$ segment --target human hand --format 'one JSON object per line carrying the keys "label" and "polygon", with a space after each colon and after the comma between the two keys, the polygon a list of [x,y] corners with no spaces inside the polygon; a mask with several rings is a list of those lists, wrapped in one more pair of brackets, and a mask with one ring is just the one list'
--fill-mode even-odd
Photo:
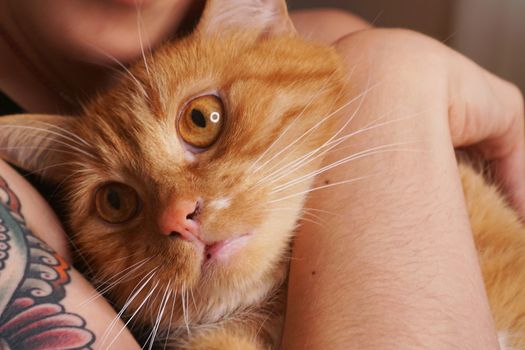
{"label": "human hand", "polygon": [[357,46],[363,46],[374,49],[375,62],[370,69],[385,72],[385,76],[394,70],[407,71],[415,79],[432,84],[437,101],[446,103],[448,107],[448,124],[451,140],[455,148],[467,148],[479,154],[489,163],[497,183],[501,185],[504,194],[523,219],[525,219],[525,153],[524,108],[523,96],[516,86],[493,75],[465,57],[434,40],[418,33],[405,30],[379,29],[370,29],[350,35],[341,39],[336,45],[345,56]]}

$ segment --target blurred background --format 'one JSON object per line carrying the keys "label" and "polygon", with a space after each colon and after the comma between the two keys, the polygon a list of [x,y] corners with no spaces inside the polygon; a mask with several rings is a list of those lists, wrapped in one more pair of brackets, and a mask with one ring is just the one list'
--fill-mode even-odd
{"label": "blurred background", "polygon": [[400,27],[413,29],[429,35],[459,51],[489,70],[502,77],[515,83],[525,92],[525,0],[287,0],[291,9],[318,7],[334,7],[348,10],[379,26],[386,27]]}

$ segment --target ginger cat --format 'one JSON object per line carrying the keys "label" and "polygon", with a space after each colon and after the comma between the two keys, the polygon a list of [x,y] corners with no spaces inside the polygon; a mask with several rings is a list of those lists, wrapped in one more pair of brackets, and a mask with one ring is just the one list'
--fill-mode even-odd
{"label": "ginger cat", "polygon": [[[149,58],[136,64],[127,80],[88,103],[79,117],[39,115],[10,116],[0,119],[2,157],[12,163],[35,172],[47,180],[59,184],[66,208],[66,227],[81,256],[89,264],[93,284],[113,284],[106,293],[134,328],[152,335],[149,339],[173,349],[273,349],[279,346],[289,245],[307,193],[323,153],[335,143],[334,119],[344,102],[345,70],[334,49],[303,41],[295,35],[282,0],[209,1],[196,31],[186,38],[165,45]],[[525,319],[520,316],[525,307],[525,229],[494,187],[465,164],[460,168],[488,293],[498,330],[505,332],[507,345],[514,349],[525,349]]]}

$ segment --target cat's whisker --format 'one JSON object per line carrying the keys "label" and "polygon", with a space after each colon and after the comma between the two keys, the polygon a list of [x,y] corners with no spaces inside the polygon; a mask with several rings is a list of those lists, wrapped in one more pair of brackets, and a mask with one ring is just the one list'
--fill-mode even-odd
{"label": "cat's whisker", "polygon": [[307,207],[303,207],[303,209],[310,211],[314,211],[317,212],[334,216],[338,216],[341,217],[342,215],[337,213],[331,212],[333,211],[324,210],[316,208]]}
{"label": "cat's whisker", "polygon": [[182,305],[184,322],[186,327],[188,337],[189,336],[191,335],[189,324],[189,322],[188,297],[185,283],[184,282],[182,287],[181,294],[181,301]]}
{"label": "cat's whisker", "polygon": [[313,213],[312,213],[306,209],[305,208],[299,209],[292,207],[275,207],[273,208],[269,208],[265,210],[271,212],[286,210],[293,211],[298,211],[299,213],[299,218],[301,218],[307,215],[311,216],[311,217],[320,221],[324,221],[322,222],[326,224],[326,220],[319,216]]}
{"label": "cat's whisker", "polygon": [[[323,228],[326,228],[327,222],[326,220],[320,217],[319,216],[308,212],[302,211],[299,215],[298,219],[299,223],[301,220],[304,221],[312,223],[318,225]],[[275,208],[269,209],[266,211],[272,212],[286,210],[292,211],[296,211],[298,209],[289,207],[284,207],[286,208]],[[309,218],[305,216],[309,215],[313,218]],[[319,221],[314,221],[317,220]]]}
{"label": "cat's whisker", "polygon": [[160,324],[163,315],[170,296],[171,294],[171,290],[169,290],[170,286],[170,282],[169,282],[166,287],[163,296],[159,305],[159,310],[156,317],[153,328],[145,342],[144,347],[143,345],[142,349],[145,347],[149,339],[149,345],[148,350],[152,350],[153,346],[155,342],[155,338],[157,334]]}
{"label": "cat's whisker", "polygon": [[79,163],[77,162],[72,161],[70,162],[65,162],[61,163],[53,164],[35,169],[30,172],[27,173],[27,175],[34,175],[43,172],[47,171],[46,170],[67,165],[75,165]]}
{"label": "cat's whisker", "polygon": [[[279,169],[280,166],[288,160],[288,159],[287,155],[283,155],[283,157],[282,157],[272,164],[267,164],[264,168],[266,169],[264,169],[266,173],[270,173],[276,169]],[[337,100],[339,99],[341,94],[343,93],[344,89],[341,89],[341,90],[338,95]],[[298,148],[300,145],[300,143],[296,145],[294,145],[294,148]],[[331,106],[330,110],[333,110],[331,109],[335,107],[333,106]],[[307,139],[306,137],[305,140]]]}
{"label": "cat's whisker", "polygon": [[64,235],[65,236],[68,241],[68,242],[74,250],[76,255],[82,259],[85,265],[88,274],[93,274],[94,271],[93,270],[90,265],[87,261],[84,255],[78,248],[73,240],[68,233]]}
{"label": "cat's whisker", "polygon": [[[88,274],[90,280],[95,287],[95,290],[89,298],[84,301],[79,305],[87,304],[91,302],[95,299],[102,297],[109,292],[119,284],[128,280],[135,279],[141,274],[139,270],[134,276],[130,275],[138,270],[133,268],[137,265],[141,265],[144,261],[144,259],[130,266],[129,266],[124,269],[113,274],[109,275],[103,271],[99,271],[95,274]],[[85,264],[91,263],[93,259],[89,259]],[[112,263],[109,261],[108,265]]]}
{"label": "cat's whisker", "polygon": [[373,123],[384,118],[385,116],[380,117],[371,123],[364,127],[355,131],[324,144],[280,168],[258,180],[257,184],[264,183],[271,183],[277,181],[282,178],[323,156],[336,147],[352,138],[357,136],[360,134],[395,123],[405,121],[416,117],[420,113],[415,113],[414,115],[387,121],[382,123],[374,124]]}
{"label": "cat's whisker", "polygon": [[[258,167],[254,172],[258,171],[264,167],[274,159],[282,154],[292,147],[298,142],[310,134],[331,118],[339,113],[343,109],[348,107],[356,101],[361,100],[365,98],[367,94],[379,85],[379,82],[370,87],[367,87],[364,91],[360,93],[355,96],[338,108],[324,117],[318,122],[310,128],[305,132],[299,136],[292,142],[278,152],[274,154],[271,158]],[[345,124],[349,123],[349,120]]]}
{"label": "cat's whisker", "polygon": [[175,289],[176,290],[172,293],[173,297],[172,298],[172,302],[170,316],[167,330],[166,331],[166,337],[163,348],[165,350],[168,343],[168,341],[170,338],[171,325],[172,325],[174,311],[175,309],[176,298],[177,294],[177,290]]}
{"label": "cat's whisker", "polygon": [[265,317],[260,323],[253,337],[253,340],[256,341],[256,340],[259,336],[259,335],[263,328],[266,322],[272,317],[272,313],[268,312]]}
{"label": "cat's whisker", "polygon": [[[137,308],[130,317],[125,323],[121,329],[114,337],[110,344],[106,347],[106,350],[110,349],[111,347],[118,338],[123,331],[126,330],[129,324],[134,318],[142,308],[149,300],[151,296],[158,286],[159,282],[157,281],[150,291],[139,305]],[[105,343],[101,341],[101,345]]]}
{"label": "cat's whisker", "polygon": [[68,151],[61,149],[48,148],[40,146],[13,146],[11,147],[1,147],[0,150],[6,151],[13,150],[37,150],[44,149],[47,151],[55,152],[73,155],[77,155],[76,154],[75,152]]}
{"label": "cat's whisker", "polygon": [[306,210],[303,210],[302,213],[301,218],[304,218],[304,215],[307,215],[321,222],[326,225],[327,223],[327,221],[325,219],[318,215],[310,212]]}
{"label": "cat's whisker", "polygon": [[360,152],[355,153],[336,161],[321,168],[311,172],[280,185],[276,186],[270,193],[276,193],[284,190],[300,183],[311,179],[321,174],[334,168],[352,161],[365,157],[373,155],[387,152],[408,151],[414,151],[414,149],[407,149],[391,148],[397,146],[403,146],[409,144],[413,144],[416,142],[401,142],[399,143],[394,143],[371,148]]}
{"label": "cat's whisker", "polygon": [[145,68],[148,76],[151,81],[151,76],[147,60],[144,49],[144,46],[142,34],[143,18],[142,20],[141,5],[136,0],[135,2],[136,12],[136,16],[138,36],[142,56]]}
{"label": "cat's whisker", "polygon": [[[304,162],[296,165],[290,169],[284,169],[287,171],[277,176],[277,174],[274,178],[266,180],[266,183],[272,183],[277,181],[289,175],[300,168],[305,166],[309,163],[315,160],[315,159],[323,156],[330,151],[335,147],[340,145],[341,143],[345,141],[346,140],[342,140],[331,146],[315,157],[310,159],[310,160],[305,159]],[[337,149],[340,151],[351,146],[345,146],[347,147],[341,147]],[[280,186],[284,185],[287,183],[279,185]],[[292,179],[292,181],[294,180],[296,179]]]}
{"label": "cat's whisker", "polygon": [[252,173],[258,172],[267,165],[273,160],[278,157],[296,144],[304,138],[309,135],[338,112],[344,108],[352,104],[357,98],[361,97],[361,94],[356,97],[345,104],[336,110],[334,112],[330,113],[302,134],[298,136],[295,140],[290,143],[285,147],[276,153],[269,159],[252,171]]}
{"label": "cat's whisker", "polygon": [[324,143],[326,144],[332,142],[339,134],[345,130],[355,117],[357,115],[358,115],[365,100],[369,92],[373,90],[373,88],[377,87],[377,86],[381,85],[382,81],[376,83],[371,89],[370,84],[370,77],[368,77],[368,78],[365,91],[363,96],[359,101],[359,103],[356,109],[340,128]]}
{"label": "cat's whisker", "polygon": [[[267,203],[273,203],[277,202],[298,196],[304,195],[309,193],[315,191],[332,187],[352,183],[358,181],[367,179],[374,176],[381,175],[380,173],[373,174],[336,182],[316,187],[307,190],[292,194],[273,200],[272,200]],[[412,151],[421,152],[421,149],[393,149],[391,150],[382,150],[368,154],[361,155],[361,157],[367,156],[380,153],[396,151],[408,151],[408,152]],[[341,161],[338,161],[328,165],[332,168],[342,164],[333,165]],[[346,162],[352,160],[352,159],[346,160]],[[312,175],[317,176],[318,174]],[[330,170],[326,169],[325,171]]]}
{"label": "cat's whisker", "polygon": [[[83,145],[80,144],[75,140],[65,135],[59,133],[52,130],[31,126],[22,125],[1,125],[0,128],[8,128],[28,130],[35,131],[39,133],[44,133],[44,135],[37,134],[32,137],[38,137],[44,140],[48,139],[54,142],[65,146],[69,148],[85,155],[93,159],[96,159],[96,157],[86,151],[87,150],[82,149]],[[45,137],[45,133],[53,135],[58,137],[56,138],[49,137],[49,138]],[[75,144],[71,144],[61,140],[60,138],[67,141],[73,142]]]}
{"label": "cat's whisker", "polygon": [[[318,149],[324,148],[324,146],[331,144],[335,137],[337,137],[351,122],[359,112],[369,92],[374,88],[378,86],[381,82],[376,83],[374,87],[370,88],[369,83],[371,82],[368,80],[365,90],[360,94],[351,99],[351,102],[357,98],[359,98],[358,106],[355,110],[340,128],[326,141]],[[336,114],[341,110],[341,108],[332,113]],[[318,151],[314,149],[314,152],[310,152],[314,154]],[[282,162],[286,158],[284,157],[278,164]],[[270,171],[272,170],[274,169],[270,169]],[[339,95],[338,98],[339,100]]]}
{"label": "cat's whisker", "polygon": [[[0,129],[5,128],[21,129],[35,131],[39,133],[49,134],[54,135],[54,136],[63,138],[65,140],[70,141],[75,144],[81,147],[85,146],[89,146],[90,145],[85,145],[78,140],[75,139],[69,136],[63,134],[57,131],[52,130],[48,128],[43,128],[36,126],[30,125],[8,124],[2,124],[1,126],[0,124]],[[53,139],[55,138],[50,138]]]}
{"label": "cat's whisker", "polygon": [[328,228],[327,227],[326,221],[325,223],[321,223],[316,221],[312,219],[307,218],[303,216],[304,217],[301,217],[300,221],[303,221],[311,223],[319,226],[324,229]]}
{"label": "cat's whisker", "polygon": [[[365,89],[362,93],[355,96],[346,104],[332,112],[329,117],[333,116],[344,108],[351,105],[356,99],[360,99],[357,107],[351,115],[345,122],[342,127],[338,130],[322,145],[318,148],[323,148],[325,145],[330,144],[335,137],[346,128],[359,112],[366,97],[370,91],[374,88],[378,86],[381,82],[376,83],[373,87],[369,87],[369,80]],[[280,161],[273,165],[267,172],[270,172],[280,165],[284,161],[287,159],[284,156]],[[310,154],[315,154],[318,150],[313,150]],[[354,70],[356,66],[354,66],[352,70],[352,75]],[[295,161],[300,161],[301,157]],[[277,170],[278,171],[284,167],[282,167]],[[342,89],[341,93],[345,89]],[[274,171],[272,174],[276,172]],[[261,181],[260,179],[258,183]]]}
{"label": "cat's whisker", "polygon": [[56,185],[54,190],[52,194],[51,192],[50,198],[53,198],[60,190],[64,183],[65,183],[70,179],[81,173],[85,172],[88,169],[77,169],[67,176],[65,177]]}
{"label": "cat's whisker", "polygon": [[[92,282],[100,287],[109,284],[113,281],[117,279],[123,274],[124,274],[138,266],[141,266],[153,258],[152,257],[148,257],[134,263],[120,271],[107,278],[107,273],[101,271],[96,275],[91,278]],[[109,264],[113,264],[117,262],[134,256],[134,254],[128,256],[116,259],[107,263]]]}
{"label": "cat's whisker", "polygon": [[105,285],[102,289],[96,288],[92,296],[80,304],[81,307],[101,297],[110,290],[140,268],[150,260],[151,260],[151,256],[131,265],[115,274],[111,278],[107,280],[103,283],[97,282],[95,278],[93,278],[94,283],[101,285],[99,286]]}
{"label": "cat's whisker", "polygon": [[197,309],[197,305],[195,299],[193,291],[193,289],[190,289],[190,294],[192,299],[192,303],[193,303],[195,309]]}
{"label": "cat's whisker", "polygon": [[127,74],[126,76],[132,79],[132,80],[143,95],[145,97],[149,99],[149,97],[142,83],[137,79],[126,65],[124,64],[119,60],[117,58],[101,49],[96,45],[90,42],[87,42],[88,46],[89,45],[95,50],[103,55],[108,58],[115,63]]}
{"label": "cat's whisker", "polygon": [[59,132],[67,135],[73,138],[74,138],[83,144],[88,147],[92,147],[92,145],[78,135],[65,128],[59,126],[54,124],[42,121],[36,121],[37,123],[42,124],[48,127],[49,128],[53,128],[57,130]]}
{"label": "cat's whisker", "polygon": [[355,182],[365,180],[370,178],[374,176],[382,175],[382,173],[376,173],[374,174],[368,175],[354,178],[336,182],[316,187],[303,191],[296,193],[291,194],[274,200],[269,201],[268,203],[274,203],[291,198],[298,196],[301,196],[309,193],[315,191],[345,184],[349,184]]}
{"label": "cat's whisker", "polygon": [[[286,128],[281,133],[278,138],[273,141],[270,145],[253,163],[247,170],[247,173],[254,173],[253,169],[260,160],[264,158],[269,151],[273,148],[296,122],[301,118],[304,113],[310,106],[318,96],[322,94],[325,90],[327,85],[331,80],[335,72],[326,79],[324,83],[310,98],[305,106],[302,110]],[[352,71],[350,75],[354,72]]]}
{"label": "cat's whisker", "polygon": [[141,278],[137,284],[132,290],[130,294],[126,300],[123,306],[119,312],[113,320],[108,327],[106,331],[103,335],[103,340],[109,333],[114,325],[121,317],[129,306],[142,290],[143,290],[156,274],[156,269],[153,269]]}
{"label": "cat's whisker", "polygon": [[347,159],[343,162],[339,163],[339,161],[329,165],[326,169],[315,171],[317,172],[310,173],[308,177],[302,177],[299,179],[293,180],[281,187],[269,193],[275,193],[283,191],[300,183],[306,181],[310,180],[324,172],[352,161],[374,155],[383,153],[404,151],[407,152],[419,152],[422,150],[414,149],[405,149],[397,148],[399,149],[383,150],[373,151],[362,154],[353,157],[349,159]]}
{"label": "cat's whisker", "polygon": [[[329,151],[344,141],[348,138],[341,138],[334,140],[334,136],[339,133],[343,129],[339,129],[329,140],[325,142],[320,146],[313,150],[282,167],[265,176],[256,183],[257,184],[263,183],[268,181],[273,182],[287,175],[297,169],[303,167],[316,159],[325,155]],[[354,112],[349,119],[345,122],[344,127],[346,127],[355,116],[359,112],[361,107],[364,100],[363,98]],[[312,156],[322,150],[323,150],[320,154],[312,158]],[[284,173],[279,176],[280,171]],[[326,147],[325,150],[322,149]]]}
{"label": "cat's whisker", "polygon": [[[141,253],[135,252],[134,252],[134,253],[118,258],[112,260],[110,263],[113,263],[124,260],[129,259],[136,256],[136,255]],[[153,257],[149,256],[151,257],[145,258],[146,259],[152,259]],[[138,263],[133,264],[134,265]]]}
{"label": "cat's whisker", "polygon": [[[354,65],[351,70],[346,79],[346,83],[347,85],[352,76],[354,72],[357,65]],[[306,109],[313,101],[314,100],[310,100],[307,105],[302,111],[300,115],[294,119],[293,124],[297,120],[298,120],[301,115],[303,115],[306,110]],[[347,90],[343,87],[339,92],[337,96],[334,100],[336,101],[340,98],[342,93]],[[282,159],[272,166],[268,171],[272,170],[277,166],[284,160],[286,159],[286,157],[282,157],[284,158]],[[274,146],[275,142],[264,152],[266,153]],[[329,80],[335,73],[335,72],[330,75]],[[288,126],[285,131],[286,131],[292,126]],[[285,134],[283,133],[279,136],[281,137]],[[252,171],[252,173],[254,172],[256,171]],[[326,81],[327,82],[330,80]],[[271,158],[270,161],[272,160]]]}
{"label": "cat's whisker", "polygon": [[303,258],[295,257],[292,256],[292,252],[291,251],[288,253],[286,253],[282,255],[283,260],[288,261],[302,261],[304,260],[304,256]]}

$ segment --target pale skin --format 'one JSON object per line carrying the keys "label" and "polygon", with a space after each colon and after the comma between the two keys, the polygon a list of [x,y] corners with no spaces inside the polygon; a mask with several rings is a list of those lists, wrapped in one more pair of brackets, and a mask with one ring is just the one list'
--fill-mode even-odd
{"label": "pale skin", "polygon": [[[380,173],[376,176],[331,190],[313,192],[307,206],[337,213],[320,215],[327,221],[321,226],[304,223],[295,243],[291,270],[289,299],[283,345],[284,349],[330,349],[453,348],[459,343],[463,349],[497,349],[496,338],[477,262],[456,169],[453,147],[473,146],[493,163],[511,201],[524,217],[525,159],[523,141],[523,101],[517,89],[493,76],[433,40],[407,31],[369,29],[364,21],[345,13],[320,10],[291,14],[298,32],[314,40],[335,44],[351,68],[357,65],[349,85],[351,95],[358,95],[371,84],[381,82],[369,93],[348,131],[361,127],[382,116],[390,120],[415,116],[363,134],[347,147],[330,155],[327,163],[367,148],[389,143],[415,141],[405,151],[382,153],[333,169],[317,181],[321,184]],[[82,40],[73,33],[49,32],[40,39],[40,47],[48,45],[45,62],[52,62],[60,68],[61,78],[54,82],[57,87],[66,86],[74,92],[84,89],[88,95],[98,84],[110,84],[112,75],[97,66],[108,63],[108,58],[93,51],[88,66],[78,58],[85,57],[86,41],[102,37],[97,45],[124,62],[140,55],[136,32],[126,35],[136,25],[134,8],[120,16],[115,11],[112,24],[121,23],[122,32],[114,37],[100,35]],[[0,87],[30,112],[52,112],[75,109],[46,88],[11,55],[4,42],[0,41],[0,50],[9,54],[0,56]],[[23,209],[30,227],[60,253],[68,257],[67,243],[55,217],[23,179],[4,165],[0,172],[15,189],[24,204]],[[186,12],[189,2],[159,1],[155,11],[144,3],[143,12],[144,29],[151,42],[156,42],[173,30],[181,17],[172,18],[169,14]],[[100,298],[86,310],[79,310],[100,340],[114,313]],[[83,299],[89,287],[76,274],[67,294],[71,305]],[[137,345],[125,331],[113,348],[132,349]],[[0,1],[0,16],[6,16],[10,1]],[[68,60],[61,52],[72,43],[76,43]],[[33,45],[20,34],[21,46],[29,48]],[[42,6],[59,6],[57,1]],[[157,26],[148,26],[149,17]],[[69,2],[82,6],[83,1]],[[85,20],[84,25],[97,25]],[[156,13],[167,14],[160,19]],[[47,21],[41,15],[37,21]]]}

